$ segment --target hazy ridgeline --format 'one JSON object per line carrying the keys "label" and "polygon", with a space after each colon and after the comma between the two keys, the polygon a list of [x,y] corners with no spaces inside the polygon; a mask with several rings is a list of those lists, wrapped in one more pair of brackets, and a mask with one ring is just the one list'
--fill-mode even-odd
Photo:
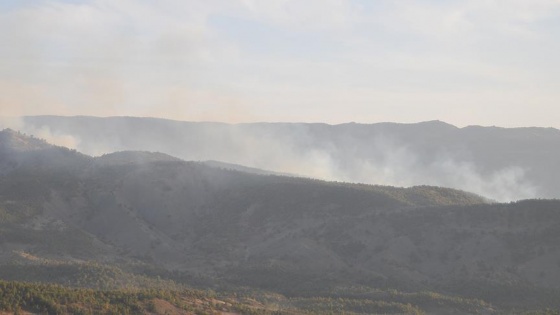
{"label": "hazy ridgeline", "polygon": [[461,128],[437,121],[414,124],[383,123],[366,125],[352,123],[337,125],[298,123],[265,123],[233,124],[201,122],[185,122],[148,118],[113,117],[109,118],[41,116],[18,119],[17,126],[21,130],[88,154],[95,155],[124,150],[142,150],[162,152],[187,160],[214,160],[274,171],[328,180],[404,186],[429,184],[466,190],[500,201],[518,200],[528,198],[560,198],[560,169],[556,166],[560,159],[560,131],[552,128],[504,128],[476,126]]}
{"label": "hazy ridgeline", "polygon": [[[0,307],[5,310],[21,309],[32,311],[60,313],[97,309],[104,314],[121,307],[131,313],[145,313],[164,302],[182,311],[200,306],[188,293],[178,293],[186,287],[213,288],[225,293],[216,301],[210,292],[198,296],[212,305],[229,301],[228,311],[237,308],[238,313],[266,314],[279,309],[281,314],[323,314],[327,312],[358,314],[495,314],[560,307],[560,244],[560,202],[556,200],[530,200],[498,205],[474,194],[447,188],[428,186],[401,188],[386,186],[349,184],[273,175],[263,171],[218,163],[188,162],[160,153],[138,152],[120,152],[93,157],[9,130],[0,132],[0,279],[62,284],[67,287],[119,290],[126,288],[124,292],[88,291],[0,282]],[[87,303],[79,304],[81,296],[87,297]],[[24,301],[21,296],[34,297]]]}
{"label": "hazy ridgeline", "polygon": [[123,1],[103,0],[0,0],[0,314],[97,315],[370,315],[560,315],[560,21],[560,0],[469,1],[281,0],[207,0]]}

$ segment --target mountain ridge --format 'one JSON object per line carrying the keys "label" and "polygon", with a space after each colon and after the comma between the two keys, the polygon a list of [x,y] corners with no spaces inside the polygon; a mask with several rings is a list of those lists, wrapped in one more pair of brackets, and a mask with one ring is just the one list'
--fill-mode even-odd
{"label": "mountain ridge", "polygon": [[[51,146],[45,150],[22,152],[18,158],[24,161],[0,176],[0,278],[13,281],[37,281],[75,286],[102,287],[198,285],[205,288],[266,290],[304,299],[314,296],[352,298],[369,303],[383,295],[384,301],[412,301],[403,296],[422,296],[389,292],[438,292],[444,296],[457,296],[479,306],[463,309],[458,314],[495,311],[487,303],[500,310],[558,307],[560,246],[560,200],[530,200],[508,204],[492,203],[481,197],[453,189],[425,186],[406,188],[322,181],[314,179],[255,174],[211,167],[201,162],[180,161],[158,153],[124,152],[111,156],[93,158],[65,148]],[[449,298],[423,309],[431,313],[449,314],[453,299]],[[11,153],[0,143],[0,162]],[[99,163],[95,161],[114,157],[118,163]],[[412,300],[414,307],[425,304]],[[437,294],[424,296],[436,300]]]}
{"label": "mountain ridge", "polygon": [[75,118],[84,119],[99,119],[97,120],[113,119],[120,120],[118,119],[148,120],[178,123],[209,124],[226,125],[249,125],[268,124],[319,125],[333,126],[356,125],[368,126],[377,125],[406,125],[411,126],[424,124],[429,125],[449,126],[454,129],[475,128],[515,129],[537,129],[554,130],[560,132],[560,129],[552,126],[515,126],[511,127],[491,125],[474,125],[470,124],[462,127],[437,119],[412,122],[391,122],[387,121],[381,122],[373,122],[367,123],[354,121],[337,123],[313,122],[308,122],[302,121],[298,122],[280,121],[264,121],[242,122],[201,121],[193,121],[159,117],[143,116],[129,116],[125,115],[119,116],[104,116],[82,115],[29,115],[11,119],[21,119],[25,121],[27,119],[39,119],[43,118],[50,119],[71,119]]}
{"label": "mountain ridge", "polygon": [[184,122],[161,119],[121,117],[98,118],[83,116],[78,117],[34,116],[23,118],[24,124],[30,131],[42,132],[54,139],[62,137],[73,137],[78,150],[95,156],[110,152],[127,150],[158,151],[187,160],[214,160],[282,173],[329,180],[396,186],[432,185],[449,187],[474,192],[498,201],[508,201],[531,198],[560,198],[560,174],[555,166],[555,161],[560,160],[560,131],[553,128],[538,128],[456,127],[440,121],[435,121],[413,124],[382,123],[374,124],[362,124],[350,123],[337,125],[296,123],[245,123],[241,124]]}

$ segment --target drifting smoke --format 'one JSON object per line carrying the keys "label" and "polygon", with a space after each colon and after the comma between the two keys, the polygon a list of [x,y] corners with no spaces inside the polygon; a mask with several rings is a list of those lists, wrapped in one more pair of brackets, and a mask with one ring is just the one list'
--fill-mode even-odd
{"label": "drifting smoke", "polygon": [[7,128],[15,130],[43,139],[52,144],[59,146],[63,146],[72,149],[79,149],[80,140],[76,137],[69,134],[61,134],[56,132],[52,132],[50,126],[42,126],[38,128],[34,127],[33,125],[25,124],[21,118],[0,118],[0,130]]}
{"label": "drifting smoke", "polygon": [[157,151],[187,160],[214,160],[283,173],[327,180],[407,187],[417,185],[432,185],[454,188],[472,192],[499,201],[508,201],[538,197],[542,195],[541,190],[528,175],[524,167],[504,163],[501,167],[484,168],[481,161],[472,159],[469,154],[460,154],[444,149],[422,150],[424,144],[413,143],[401,140],[393,134],[376,132],[374,136],[368,134],[360,136],[332,130],[333,126],[300,124],[242,124],[234,125],[218,123],[184,123],[154,119],[118,118],[101,119],[97,118],[58,118],[44,121],[39,117],[35,119],[2,121],[4,125],[46,140],[54,144],[68,147],[95,156],[117,151],[130,150]]}
{"label": "drifting smoke", "polygon": [[18,117],[0,117],[0,129],[4,129],[9,128],[15,130],[21,130],[24,128],[25,124],[24,124],[22,119]]}
{"label": "drifting smoke", "polygon": [[[432,159],[427,160],[405,144],[394,141],[382,136],[376,137],[368,149],[369,155],[365,157],[341,152],[334,143],[329,143],[322,148],[318,148],[311,145],[301,145],[302,140],[310,136],[302,133],[289,137],[272,139],[260,137],[252,134],[238,132],[232,140],[236,149],[215,157],[230,162],[280,172],[327,180],[407,187],[417,185],[433,185],[454,188],[472,192],[501,202],[538,197],[538,188],[527,178],[525,169],[518,166],[506,167],[484,173],[471,161],[459,160],[443,153],[437,153]],[[352,147],[363,145],[355,142]]]}

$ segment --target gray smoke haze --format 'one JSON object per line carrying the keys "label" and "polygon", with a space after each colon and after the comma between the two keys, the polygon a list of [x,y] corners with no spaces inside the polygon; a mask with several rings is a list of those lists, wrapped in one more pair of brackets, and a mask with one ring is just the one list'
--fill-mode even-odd
{"label": "gray smoke haze", "polygon": [[26,134],[31,135],[35,137],[43,139],[52,144],[78,150],[80,147],[80,142],[79,138],[72,135],[56,132],[52,132],[50,126],[45,126],[37,127],[25,123],[22,118],[18,117],[0,117],[0,130],[7,128],[20,131]]}
{"label": "gray smoke haze", "polygon": [[456,133],[462,130],[439,122],[411,125],[384,124],[372,125],[348,124],[344,125],[267,123],[245,124],[203,123],[185,123],[157,119],[125,118],[58,117],[38,116],[18,121],[20,131],[43,138],[52,143],[69,147],[84,153],[96,156],[117,151],[130,150],[141,150],[162,152],[187,160],[214,160],[273,171],[326,180],[397,186],[432,185],[448,187],[469,191],[499,201],[508,201],[539,197],[551,197],[543,187],[543,183],[529,173],[531,165],[521,161],[504,160],[496,165],[481,159],[475,149],[466,144],[454,145]]}
{"label": "gray smoke haze", "polygon": [[[230,140],[234,149],[212,157],[233,163],[327,180],[396,186],[433,185],[455,188],[472,192],[499,201],[508,201],[538,197],[538,188],[525,175],[525,169],[518,166],[511,166],[500,168],[485,174],[471,161],[457,159],[442,152],[437,153],[432,160],[425,161],[415,152],[405,144],[391,139],[387,136],[377,136],[371,142],[369,150],[372,154],[367,157],[339,152],[335,143],[328,143],[319,148],[308,145],[297,145],[304,139],[309,138],[308,134],[300,133],[282,138],[262,138],[253,134],[237,132]],[[357,142],[351,145],[357,147],[363,144]]]}

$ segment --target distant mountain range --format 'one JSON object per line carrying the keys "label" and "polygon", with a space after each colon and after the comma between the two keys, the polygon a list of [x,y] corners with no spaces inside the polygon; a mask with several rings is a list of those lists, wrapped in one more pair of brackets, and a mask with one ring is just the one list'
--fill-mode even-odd
{"label": "distant mountain range", "polygon": [[502,202],[530,198],[560,198],[560,131],[552,128],[505,128],[472,126],[460,128],[438,121],[410,124],[383,123],[373,124],[359,124],[351,123],[338,125],[295,123],[260,123],[238,124],[184,122],[152,118],[110,117],[106,118],[86,117],[33,116],[23,118],[23,129],[57,143],[68,144],[79,151],[94,155],[126,150],[162,152],[186,160],[212,160],[272,171],[328,180],[399,186],[430,185],[449,187],[473,192]]}
{"label": "distant mountain range", "polygon": [[[249,168],[186,161],[161,153],[124,151],[93,157],[11,130],[5,130],[0,133],[0,279],[62,283],[66,285],[107,288],[191,285],[229,290],[264,290],[299,298],[289,305],[308,305],[313,297],[343,298],[348,308],[359,300],[362,306],[377,301],[396,303],[394,313],[407,313],[406,304],[415,310],[443,314],[493,313],[514,309],[560,308],[560,200],[529,200],[507,204],[497,204],[477,195],[453,189],[430,186],[416,186],[409,188],[343,183],[274,175]],[[139,129],[135,137],[122,135],[123,139],[143,138],[146,132]],[[414,127],[431,128],[452,128],[433,123]],[[103,140],[111,126],[99,129],[98,138]],[[170,126],[169,121],[145,120],[150,123]],[[284,125],[264,125],[271,130]],[[250,125],[245,128],[265,128],[260,125]],[[162,145],[173,147],[170,139]]]}

